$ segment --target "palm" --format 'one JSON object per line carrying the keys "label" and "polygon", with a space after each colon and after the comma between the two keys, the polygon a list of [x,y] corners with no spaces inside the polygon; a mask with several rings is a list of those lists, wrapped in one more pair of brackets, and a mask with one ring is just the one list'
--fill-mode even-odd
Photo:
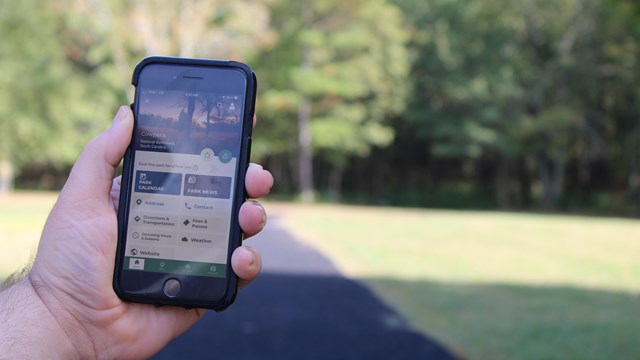
{"label": "palm", "polygon": [[[139,356],[145,354],[149,356],[156,352],[170,340],[200,318],[202,311],[189,311],[178,308],[157,308],[139,304],[125,303],[118,298],[112,289],[112,278],[117,238],[116,215],[113,199],[103,196],[76,200],[71,204],[63,202],[56,204],[44,229],[39,254],[48,254],[40,257],[34,266],[32,276],[49,285],[46,290],[55,298],[66,303],[69,313],[81,323],[97,323],[84,329],[93,342],[99,344],[101,338],[117,339],[118,353]],[[72,232],[74,237],[64,236]],[[64,213],[58,209],[65,209]],[[84,241],[77,241],[78,237]]]}
{"label": "palm", "polygon": [[[134,358],[149,357],[190,326],[203,315],[203,311],[171,307],[157,308],[148,305],[125,303],[118,298],[112,288],[112,281],[117,240],[117,221],[116,208],[119,191],[119,181],[112,182],[115,170],[131,140],[133,117],[129,107],[121,107],[112,127],[90,142],[76,163],[45,225],[33,269],[28,278],[39,296],[81,358]],[[261,267],[260,255],[246,247],[239,247],[233,254],[231,264],[242,286],[256,277]],[[244,234],[251,235],[260,231],[266,220],[263,207],[245,203],[240,210],[239,220]],[[247,171],[246,182],[247,193],[254,198],[266,195],[273,184],[273,177],[260,167]]]}

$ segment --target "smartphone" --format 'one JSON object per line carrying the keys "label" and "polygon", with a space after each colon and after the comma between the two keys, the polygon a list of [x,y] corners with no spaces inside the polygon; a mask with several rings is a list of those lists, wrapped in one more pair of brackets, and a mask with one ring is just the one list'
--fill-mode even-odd
{"label": "smartphone", "polygon": [[124,157],[118,216],[118,240],[113,285],[116,294],[125,301],[222,310],[232,303],[236,295],[238,280],[230,265],[231,253],[241,245],[243,235],[238,222],[238,211],[245,199],[245,175],[249,160],[256,93],[256,76],[247,65],[232,61],[159,57],[149,57],[140,62],[134,70],[132,83],[135,87],[134,111],[134,126],[131,143]]}

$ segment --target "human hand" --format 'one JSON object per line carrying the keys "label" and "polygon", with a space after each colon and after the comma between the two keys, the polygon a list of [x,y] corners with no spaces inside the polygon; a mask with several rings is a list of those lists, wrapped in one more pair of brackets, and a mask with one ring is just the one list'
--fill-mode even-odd
{"label": "human hand", "polygon": [[[45,225],[34,265],[23,286],[30,285],[38,299],[44,306],[33,306],[46,312],[43,321],[51,321],[42,326],[52,329],[58,338],[55,346],[67,352],[61,357],[96,358],[142,358],[151,356],[188,328],[203,316],[205,310],[197,309],[188,310],[176,307],[156,307],[149,305],[123,302],[113,291],[112,285],[117,237],[117,210],[120,179],[114,180],[115,170],[131,140],[133,117],[130,108],[122,106],[116,116],[112,126],[89,143],[77,161]],[[233,253],[231,262],[234,272],[240,277],[240,286],[244,286],[257,276],[261,267],[261,255],[250,247],[242,246]],[[256,201],[247,201],[240,209],[239,222],[247,237],[258,233],[266,223],[264,208]],[[267,194],[273,184],[271,173],[252,163],[247,172],[246,187],[249,197],[258,198]]]}

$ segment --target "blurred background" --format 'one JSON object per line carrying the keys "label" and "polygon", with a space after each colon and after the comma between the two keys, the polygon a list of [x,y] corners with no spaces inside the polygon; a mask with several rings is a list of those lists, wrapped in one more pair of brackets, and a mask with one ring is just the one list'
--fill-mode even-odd
{"label": "blurred background", "polygon": [[119,105],[132,102],[131,71],[144,56],[155,55],[233,59],[248,63],[258,75],[259,90],[252,159],[268,168],[278,180],[266,206],[279,225],[326,256],[344,273],[367,286],[419,330],[436,339],[460,357],[476,359],[603,358],[640,358],[640,198],[640,4],[631,0],[221,0],[3,0],[0,11],[0,280],[28,262],[47,214],[74,161],[87,141],[107,127]]}

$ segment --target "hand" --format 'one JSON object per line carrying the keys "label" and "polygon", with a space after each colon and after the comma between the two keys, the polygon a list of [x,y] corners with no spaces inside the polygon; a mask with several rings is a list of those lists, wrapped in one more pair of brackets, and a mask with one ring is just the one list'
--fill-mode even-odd
{"label": "hand", "polygon": [[[119,179],[113,180],[115,171],[131,139],[133,117],[130,108],[122,106],[110,128],[89,143],[77,161],[45,225],[34,265],[27,279],[33,289],[26,292],[35,294],[44,306],[34,306],[45,310],[44,318],[51,323],[44,323],[57,334],[58,340],[54,345],[68,352],[61,357],[96,358],[142,358],[151,356],[188,328],[203,316],[205,310],[197,309],[187,310],[176,307],[156,307],[149,305],[123,302],[114,293],[112,285],[117,235],[116,209],[120,184]],[[242,246],[233,253],[231,263],[242,287],[255,278],[261,269],[261,256],[249,246]],[[240,208],[239,219],[240,225],[247,236],[258,233],[266,223],[264,208],[256,201],[248,201]],[[258,165],[252,164],[247,171],[246,188],[250,198],[258,198],[267,194],[274,182],[271,174]]]}

